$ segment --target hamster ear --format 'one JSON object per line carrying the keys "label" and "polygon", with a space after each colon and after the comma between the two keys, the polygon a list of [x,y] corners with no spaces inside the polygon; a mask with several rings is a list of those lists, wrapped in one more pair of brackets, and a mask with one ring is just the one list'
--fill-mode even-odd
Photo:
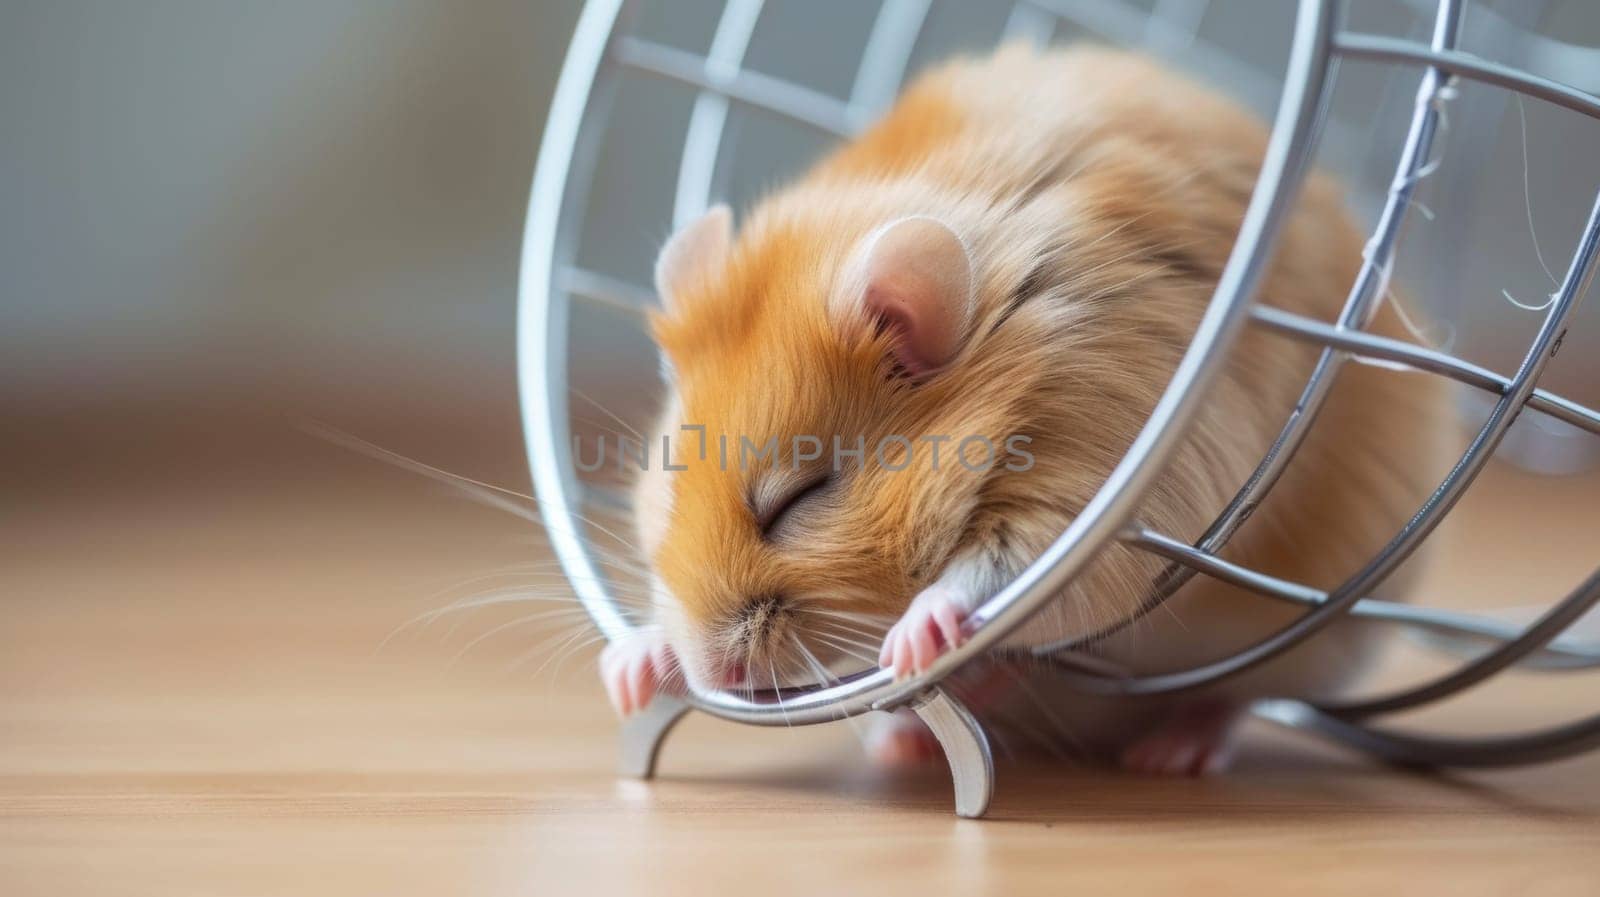
{"label": "hamster ear", "polygon": [[726,205],[718,204],[671,236],[659,254],[654,271],[655,286],[662,303],[670,311],[674,305],[674,298],[697,279],[725,261],[732,242],[732,212]]}
{"label": "hamster ear", "polygon": [[944,366],[955,356],[964,341],[974,301],[974,275],[970,256],[962,240],[945,224],[930,217],[910,217],[893,222],[868,237],[849,301],[859,302],[876,326],[894,332],[894,358],[911,377],[925,376]]}

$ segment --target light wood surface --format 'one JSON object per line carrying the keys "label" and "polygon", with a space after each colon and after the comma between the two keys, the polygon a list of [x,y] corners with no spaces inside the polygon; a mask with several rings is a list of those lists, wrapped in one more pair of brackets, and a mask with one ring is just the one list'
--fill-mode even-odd
{"label": "light wood surface", "polygon": [[[445,495],[431,485],[324,448],[298,460],[201,475],[173,461],[148,478],[120,473],[26,489],[0,516],[0,586],[7,610],[0,631],[0,894],[17,895],[136,894],[664,894],[1197,893],[1600,894],[1600,757],[1492,775],[1429,778],[1382,769],[1299,737],[1254,727],[1234,773],[1211,781],[1151,781],[1097,771],[1003,764],[990,820],[955,820],[944,769],[888,774],[867,767],[848,725],[762,731],[691,717],[667,745],[658,782],[619,781],[613,774],[615,725],[594,681],[590,648],[554,668],[547,623],[495,628],[544,606],[487,607],[388,636],[410,617],[451,600],[544,574],[473,581],[473,577],[544,557],[532,526]],[[1430,593],[1456,607],[1544,600],[1576,582],[1595,559],[1600,480],[1539,480],[1499,471],[1465,505],[1430,579]],[[1598,708],[1594,679],[1523,676],[1416,722],[1461,731],[1514,728]]]}

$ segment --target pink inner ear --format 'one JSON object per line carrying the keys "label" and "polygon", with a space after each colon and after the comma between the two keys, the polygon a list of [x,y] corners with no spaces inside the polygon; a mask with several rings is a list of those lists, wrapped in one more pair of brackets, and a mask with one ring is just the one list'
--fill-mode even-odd
{"label": "pink inner ear", "polygon": [[944,224],[929,218],[908,218],[891,225],[880,234],[868,251],[863,305],[883,329],[893,332],[895,361],[910,375],[917,378],[934,372],[950,361],[960,348],[972,300],[971,262],[960,239]]}
{"label": "pink inner ear", "polygon": [[865,301],[866,307],[875,318],[881,331],[890,331],[893,335],[893,353],[898,364],[912,377],[922,377],[943,365],[943,351],[939,340],[934,339],[929,322],[918,321],[918,309],[915,303],[907,301],[906,296],[881,287],[869,286]]}

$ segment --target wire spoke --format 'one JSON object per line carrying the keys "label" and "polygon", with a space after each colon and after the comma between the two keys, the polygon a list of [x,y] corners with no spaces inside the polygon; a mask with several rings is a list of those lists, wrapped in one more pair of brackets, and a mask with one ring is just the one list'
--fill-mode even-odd
{"label": "wire spoke", "polygon": [[[1510,379],[1479,366],[1440,351],[1363,331],[1327,324],[1317,320],[1263,305],[1253,309],[1253,321],[1269,329],[1292,338],[1361,356],[1395,362],[1423,371],[1434,373],[1503,397],[1513,385]],[[1526,403],[1528,407],[1600,436],[1600,412],[1536,387]]]}

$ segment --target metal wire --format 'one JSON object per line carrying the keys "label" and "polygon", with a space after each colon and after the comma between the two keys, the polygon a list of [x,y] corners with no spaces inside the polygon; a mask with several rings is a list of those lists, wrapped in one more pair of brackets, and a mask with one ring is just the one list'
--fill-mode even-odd
{"label": "metal wire", "polygon": [[[1534,668],[1570,670],[1600,667],[1600,645],[1560,640],[1559,632],[1592,604],[1591,598],[1581,597],[1578,606],[1563,611],[1559,605],[1560,620],[1524,631],[1515,626],[1473,615],[1362,597],[1350,608],[1349,617],[1397,623],[1420,630],[1492,640],[1502,643],[1493,654],[1510,650],[1518,651],[1501,668],[1528,656]],[[1304,606],[1320,606],[1328,601],[1327,593],[1238,565],[1152,530],[1136,528],[1122,536],[1124,542],[1182,564],[1199,573],[1259,594]],[[1552,626],[1558,634],[1554,638],[1542,636]],[[1522,652],[1523,643],[1533,644],[1532,649]],[[1576,597],[1588,594],[1581,590]]]}
{"label": "metal wire", "polygon": [[[1095,694],[1156,694],[1204,687],[1263,663],[1345,616],[1487,638],[1497,646],[1444,676],[1382,697],[1319,706],[1293,701],[1263,702],[1259,715],[1327,735],[1395,762],[1476,766],[1549,759],[1594,746],[1600,738],[1600,716],[1526,735],[1449,740],[1367,727],[1359,721],[1449,697],[1515,664],[1570,670],[1600,665],[1600,647],[1561,639],[1561,630],[1600,600],[1600,572],[1532,624],[1521,628],[1465,614],[1375,601],[1366,597],[1425,540],[1473,482],[1521,409],[1531,408],[1600,435],[1600,413],[1537,386],[1593,276],[1600,251],[1600,196],[1594,206],[1555,298],[1516,373],[1507,377],[1444,352],[1365,332],[1386,291],[1399,237],[1419,183],[1438,167],[1434,146],[1452,80],[1470,79],[1600,119],[1600,99],[1576,87],[1458,50],[1464,3],[1439,0],[1429,43],[1336,31],[1340,2],[1300,0],[1291,52],[1266,157],[1233,251],[1193,340],[1142,431],[1089,505],[1032,566],[974,613],[970,639],[920,676],[898,683],[885,671],[868,671],[830,686],[785,691],[781,707],[769,697],[713,692],[691,696],[694,708],[728,719],[762,725],[806,724],[913,703],[959,667],[989,650],[1056,596],[1110,541],[1118,540],[1171,561],[1141,609],[1148,613],[1197,572],[1309,610],[1274,635],[1227,657],[1177,672],[1139,678],[1077,661],[1072,653],[1105,631],[1054,645],[1065,680]],[[531,195],[521,275],[518,331],[523,415],[532,473],[552,545],[584,606],[608,639],[625,638],[631,625],[608,595],[575,513],[584,495],[572,463],[566,396],[568,315],[573,298],[635,312],[650,302],[650,291],[574,265],[575,245],[615,82],[624,71],[697,88],[678,174],[674,219],[679,224],[702,212],[717,193],[731,105],[756,107],[837,138],[857,134],[894,97],[929,13],[929,0],[886,0],[875,19],[850,95],[845,101],[746,67],[744,58],[762,14],[761,0],[728,0],[705,56],[627,33],[628,0],[590,0],[574,36],[550,114]],[[1340,366],[1351,357],[1382,359],[1457,381],[1496,396],[1494,410],[1457,463],[1411,520],[1357,574],[1327,593],[1229,563],[1217,554],[1274,485],[1314,423]],[[1255,303],[1255,293],[1281,225],[1316,146],[1333,70],[1340,58],[1422,67],[1412,119],[1360,271],[1336,323],[1328,324]],[[1193,546],[1130,523],[1131,515],[1175,448],[1239,333],[1250,325],[1324,349],[1290,417],[1250,478]],[[1247,94],[1277,91],[1197,36],[1203,7],[1162,2],[1154,18],[1118,0],[1022,0],[1014,5],[1006,33],[1048,40],[1054,21],[1069,21],[1122,42],[1205,57]]]}
{"label": "metal wire", "polygon": [[1335,622],[1363,596],[1375,590],[1432,532],[1461,497],[1484,466],[1533,391],[1537,379],[1565,333],[1566,323],[1591,281],[1600,252],[1600,195],[1596,203],[1559,293],[1522,364],[1504,395],[1498,400],[1484,425],[1445,479],[1401,530],[1362,568],[1329,594],[1329,600],[1273,635],[1223,659],[1189,669],[1146,677],[1108,680],[1084,674],[1066,673],[1084,690],[1105,694],[1148,695],[1194,690],[1249,670],[1279,655]]}
{"label": "metal wire", "polygon": [[[1386,289],[1400,232],[1412,204],[1415,188],[1427,170],[1440,112],[1436,101],[1445,82],[1441,74],[1430,69],[1419,84],[1411,123],[1375,232],[1365,247],[1362,265],[1337,322],[1340,329],[1358,328],[1368,323]],[[1321,353],[1290,416],[1252,474],[1200,538],[1195,547],[1212,554],[1219,552],[1275,485],[1302,444],[1332,388],[1336,374],[1348,356],[1331,348]],[[1082,649],[1149,614],[1173,595],[1193,574],[1192,569],[1176,564],[1159,574],[1147,598],[1134,613],[1114,626],[1058,644],[1040,647],[1039,654]],[[1461,0],[1443,0],[1437,10],[1433,41],[1436,47],[1452,47],[1458,38],[1463,6]]]}
{"label": "metal wire", "polygon": [[[1362,331],[1338,327],[1268,306],[1258,306],[1253,313],[1254,320],[1263,326],[1291,337],[1342,351],[1351,355],[1400,363],[1418,370],[1443,375],[1464,384],[1502,396],[1509,390],[1511,382],[1508,378],[1443,352]],[[1528,407],[1600,436],[1600,413],[1537,387],[1526,403]]]}

